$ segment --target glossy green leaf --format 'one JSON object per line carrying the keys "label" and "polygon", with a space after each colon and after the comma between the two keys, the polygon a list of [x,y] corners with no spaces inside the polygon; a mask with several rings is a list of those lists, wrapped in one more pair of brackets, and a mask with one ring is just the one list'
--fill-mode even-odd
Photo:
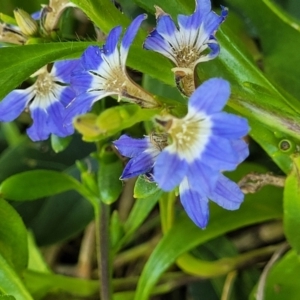
{"label": "glossy green leaf", "polygon": [[287,177],[285,184],[284,193],[284,226],[285,234],[288,240],[291,245],[296,251],[300,251],[300,238],[298,230],[300,226],[300,203],[299,199],[300,191],[300,157],[296,155],[293,159],[293,167],[291,173]]}
{"label": "glossy green leaf", "polygon": [[265,288],[265,300],[281,300],[285,299],[290,300],[298,300],[300,293],[299,277],[300,267],[300,261],[299,256],[295,251],[291,250],[279,261],[273,266],[268,275]]}
{"label": "glossy green leaf", "polygon": [[[245,200],[240,209],[236,211],[227,211],[215,205],[210,206],[211,215],[208,226],[204,231],[194,225],[184,212],[174,223],[174,225],[163,238],[152,253],[147,262],[140,278],[135,298],[137,300],[144,300],[149,299],[149,296],[155,284],[166,269],[173,264],[178,257],[183,254],[192,249],[196,246],[225,233],[248,225],[282,217],[282,198],[280,189],[268,186],[257,193],[251,195],[247,195]],[[171,253],[168,249],[172,249]],[[275,195],[272,197],[269,195]]]}
{"label": "glossy green leaf", "polygon": [[134,197],[142,199],[143,198],[148,197],[153,194],[157,192],[159,189],[159,188],[155,182],[151,182],[145,179],[146,178],[142,175],[140,176],[139,176],[135,184],[134,191]]}
{"label": "glossy green leaf", "polygon": [[[81,42],[66,42],[64,43],[53,43],[21,46],[0,48],[0,86],[1,84],[0,99],[1,99],[12,90],[19,85],[37,70],[50,62],[68,57],[79,57],[84,50],[93,43]],[[26,67],[24,67],[24,62],[26,62]]]}
{"label": "glossy green leaf", "polygon": [[17,274],[7,261],[4,258],[0,253],[0,293],[10,295],[16,298],[16,299],[29,300],[33,300],[33,299],[21,280]]}
{"label": "glossy green leaf", "polygon": [[[250,2],[245,0],[235,0],[230,2],[230,4],[239,9],[249,18],[252,25],[254,25],[261,43],[263,54],[263,62],[264,70],[269,77],[276,82],[280,84],[282,88],[299,98],[300,90],[298,82],[300,74],[299,68],[295,67],[299,65],[300,61],[300,58],[298,54],[298,48],[300,45],[300,22],[292,18],[276,5],[274,1],[266,0],[255,0]],[[274,28],[276,28],[276,34],[274,34]]]}
{"label": "glossy green leaf", "polygon": [[0,192],[3,197],[10,200],[21,201],[33,200],[48,196],[54,195],[68,190],[74,189],[76,190],[80,188],[80,184],[75,180],[71,177],[65,174],[54,171],[46,170],[35,170],[21,173],[14,175],[3,181],[0,186]]}
{"label": "glossy green leaf", "polygon": [[3,199],[0,198],[0,253],[5,260],[18,272],[26,268],[28,259],[27,236],[27,231],[21,218],[14,208]]}

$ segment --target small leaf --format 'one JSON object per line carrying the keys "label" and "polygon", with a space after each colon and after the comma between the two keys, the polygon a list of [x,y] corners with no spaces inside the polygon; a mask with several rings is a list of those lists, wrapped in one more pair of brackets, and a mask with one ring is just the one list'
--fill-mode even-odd
{"label": "small leaf", "polygon": [[51,136],[51,144],[52,148],[56,154],[57,153],[58,153],[66,149],[66,148],[70,143],[72,139],[72,136],[67,137],[63,138],[57,136],[53,134]]}
{"label": "small leaf", "polygon": [[135,184],[134,189],[134,197],[137,198],[143,198],[148,197],[153,194],[157,192],[159,189],[158,185],[154,182],[150,182],[146,180],[144,176],[140,175],[142,176],[139,176]]}
{"label": "small leaf", "polygon": [[[118,157],[114,153],[110,152],[111,153],[105,151],[105,153],[100,155],[99,166],[98,178],[98,182],[100,197],[103,202],[107,204],[111,204],[117,200],[120,195],[122,191],[123,186],[120,177],[122,173],[123,167],[122,163]],[[113,156],[112,160],[107,161],[107,156]]]}

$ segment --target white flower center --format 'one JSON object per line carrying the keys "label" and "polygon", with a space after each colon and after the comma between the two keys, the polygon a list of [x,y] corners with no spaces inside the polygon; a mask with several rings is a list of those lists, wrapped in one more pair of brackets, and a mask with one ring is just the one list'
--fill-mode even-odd
{"label": "white flower center", "polygon": [[171,152],[175,151],[179,156],[180,158],[192,163],[195,159],[199,159],[207,144],[211,135],[211,131],[212,123],[209,117],[204,114],[200,114],[199,112],[189,112],[185,118],[181,119],[172,119],[171,124],[168,131],[172,139],[173,145],[174,146],[170,148]]}
{"label": "white flower center", "polygon": [[42,97],[49,95],[49,94],[53,89],[54,84],[53,77],[51,74],[46,71],[45,71],[38,76],[34,86],[36,95]]}

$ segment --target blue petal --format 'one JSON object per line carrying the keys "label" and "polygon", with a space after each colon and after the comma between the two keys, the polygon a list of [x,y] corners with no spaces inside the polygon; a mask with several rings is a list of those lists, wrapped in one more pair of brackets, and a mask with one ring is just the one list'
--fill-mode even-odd
{"label": "blue petal", "polygon": [[153,168],[154,160],[153,156],[148,153],[143,152],[139,155],[134,157],[135,158],[130,159],[125,168],[122,174],[121,179],[125,179],[137,176],[141,174],[144,174],[148,172]]}
{"label": "blue petal", "polygon": [[133,20],[128,28],[125,33],[122,40],[121,45],[120,51],[121,55],[121,60],[123,64],[125,64],[128,54],[130,45],[131,45],[140,27],[142,22],[147,18],[147,15],[146,14],[142,14],[138,16]]}
{"label": "blue petal", "polygon": [[82,66],[85,70],[89,71],[90,70],[97,71],[99,67],[102,62],[102,59],[100,55],[101,49],[97,46],[89,46],[85,51],[82,56],[81,59]]}
{"label": "blue petal", "polygon": [[196,29],[200,27],[202,22],[203,22],[204,17],[210,12],[211,8],[211,1],[209,0],[197,0],[196,2],[196,6],[195,11],[192,15],[188,16],[182,15],[178,15],[178,22],[180,26],[186,29],[192,29],[190,28]]}
{"label": "blue petal", "polygon": [[186,181],[181,184],[180,185],[180,199],[183,206],[186,212],[193,222],[199,227],[203,229],[207,226],[209,216],[209,212],[208,201],[207,197],[200,194],[196,191],[195,191],[190,188],[189,187],[187,182]]}
{"label": "blue petal", "polygon": [[176,27],[174,22],[170,16],[166,14],[159,16],[158,20],[157,21],[157,26],[156,30],[163,36],[173,36],[178,30]]}
{"label": "blue petal", "polygon": [[215,114],[211,116],[211,120],[213,121],[213,124],[212,128],[214,135],[218,135],[218,136],[231,139],[235,139],[244,137],[249,131],[249,128],[248,123],[246,119],[235,115],[224,112],[220,112]]}
{"label": "blue petal", "polygon": [[241,140],[235,140],[231,141],[232,146],[235,152],[237,153],[238,157],[238,163],[240,163],[246,159],[249,155],[249,147],[247,143],[243,140],[239,139]]}
{"label": "blue petal", "polygon": [[206,14],[210,12],[211,10],[211,0],[196,0],[196,11],[198,11],[198,9],[201,14]]}
{"label": "blue petal", "polygon": [[202,163],[201,160],[195,160],[189,165],[189,169],[187,174],[186,176],[188,179],[189,183],[193,190],[200,192],[202,194],[207,194],[212,191],[213,191],[216,185],[217,181],[219,177],[219,171],[214,170],[212,169],[208,166]]}
{"label": "blue petal", "polygon": [[115,51],[116,51],[119,39],[122,32],[122,28],[121,26],[117,26],[111,30],[106,40],[106,44],[104,45],[103,46],[102,50],[105,55],[109,55]]}
{"label": "blue petal", "polygon": [[202,20],[203,17],[197,12],[196,12],[190,16],[182,15],[178,15],[178,23],[180,27],[180,30],[182,30],[182,28],[186,30],[192,29],[196,29],[199,27],[200,27]]}
{"label": "blue petal", "polygon": [[145,14],[141,14],[134,19],[126,31],[122,40],[121,46],[125,49],[129,49],[129,48],[133,41],[140,27],[142,22],[147,18],[147,15]]}
{"label": "blue petal", "polygon": [[57,101],[47,107],[47,111],[49,116],[48,119],[48,128],[50,132],[60,137],[64,137],[69,135],[73,133],[74,129],[70,126],[64,126],[63,121],[65,110],[64,106],[59,102]]}
{"label": "blue petal", "polygon": [[70,104],[75,97],[75,92],[70,86],[66,86],[60,91],[60,95],[57,97],[60,103],[62,103],[63,106],[66,107]]}
{"label": "blue petal", "polygon": [[167,149],[169,146],[163,150],[158,156],[154,166],[154,179],[158,184],[160,188],[166,191],[170,191],[180,184],[186,173],[188,168],[188,164],[185,160],[181,160],[176,153],[170,153]]}
{"label": "blue petal", "polygon": [[71,85],[72,89],[76,92],[77,95],[87,92],[88,90],[92,88],[92,85],[94,78],[95,77],[88,72],[84,71],[81,72],[78,72],[73,74],[71,78]]}
{"label": "blue petal", "polygon": [[36,141],[46,140],[49,136],[50,132],[48,126],[48,115],[44,110],[37,107],[38,108],[32,109],[31,110],[31,116],[33,120],[33,123],[31,127],[27,129],[27,133],[31,140]]}
{"label": "blue petal", "polygon": [[201,157],[201,161],[215,170],[223,170],[221,171],[230,170],[234,170],[240,162],[240,155],[234,150],[233,146],[229,140],[220,137],[212,136],[205,149]]}
{"label": "blue petal", "polygon": [[42,8],[41,10],[35,12],[31,14],[31,17],[35,20],[40,20],[42,12]]}
{"label": "blue petal", "polygon": [[230,95],[230,87],[229,83],[225,80],[218,78],[213,78],[206,81],[200,86],[197,88],[190,98],[189,102],[189,106],[190,106],[197,111],[205,112],[208,115],[221,111],[225,105]]}
{"label": "blue petal", "polygon": [[29,102],[34,96],[33,88],[31,87],[28,88],[24,90],[15,90],[8,94],[0,103],[0,121],[8,122],[13,120],[17,118],[24,110]]}
{"label": "blue petal", "polygon": [[220,46],[216,39],[215,38],[211,36],[209,42],[207,44],[211,51],[207,54],[206,58],[207,62],[209,60],[211,60],[218,56],[220,52]]}
{"label": "blue petal", "polygon": [[146,39],[144,43],[143,47],[148,50],[152,50],[162,54],[172,60],[173,60],[174,63],[176,63],[176,61],[173,55],[174,55],[173,50],[168,42],[161,37],[157,31],[158,30],[153,30]]}
{"label": "blue petal", "polygon": [[222,6],[222,11],[220,16],[215,13],[216,12],[211,12],[208,14],[207,15],[204,21],[204,30],[207,34],[208,36],[216,34],[215,33],[215,32],[223,21],[226,19],[228,12],[227,8],[223,7]]}
{"label": "blue petal", "polygon": [[135,139],[130,137],[126,135],[122,135],[119,139],[113,142],[113,143],[121,154],[124,156],[132,158],[133,157],[138,155],[142,152],[148,149],[151,145],[149,139],[149,137],[145,137],[141,139]]}
{"label": "blue petal", "polygon": [[71,60],[67,60],[55,62],[52,68],[51,73],[55,78],[55,81],[59,81],[63,83],[70,83],[71,74],[80,64],[80,60],[78,59],[75,59]]}
{"label": "blue petal", "polygon": [[75,116],[83,114],[91,110],[92,106],[95,101],[99,99],[99,93],[94,92],[92,93],[93,92],[89,93],[82,94],[76,97],[70,104],[66,109],[64,118],[64,122],[65,126],[71,125],[72,121],[72,120]]}
{"label": "blue petal", "polygon": [[215,190],[209,197],[212,201],[216,203],[223,208],[229,210],[235,210],[239,208],[241,203],[243,202],[244,196],[244,195],[237,184],[230,180],[226,177],[223,175],[221,173]]}

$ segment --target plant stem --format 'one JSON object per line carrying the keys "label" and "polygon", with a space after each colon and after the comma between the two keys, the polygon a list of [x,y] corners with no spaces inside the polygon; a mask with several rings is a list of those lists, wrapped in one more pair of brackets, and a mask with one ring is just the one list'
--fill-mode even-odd
{"label": "plant stem", "polygon": [[100,296],[101,300],[112,300],[112,286],[111,281],[112,283],[111,276],[112,276],[111,272],[110,263],[111,265],[110,258],[110,253],[109,248],[110,250],[109,231],[109,206],[101,201],[99,205],[99,209],[96,214],[96,221],[97,227],[96,231],[97,243],[97,254],[99,274],[100,288]]}

